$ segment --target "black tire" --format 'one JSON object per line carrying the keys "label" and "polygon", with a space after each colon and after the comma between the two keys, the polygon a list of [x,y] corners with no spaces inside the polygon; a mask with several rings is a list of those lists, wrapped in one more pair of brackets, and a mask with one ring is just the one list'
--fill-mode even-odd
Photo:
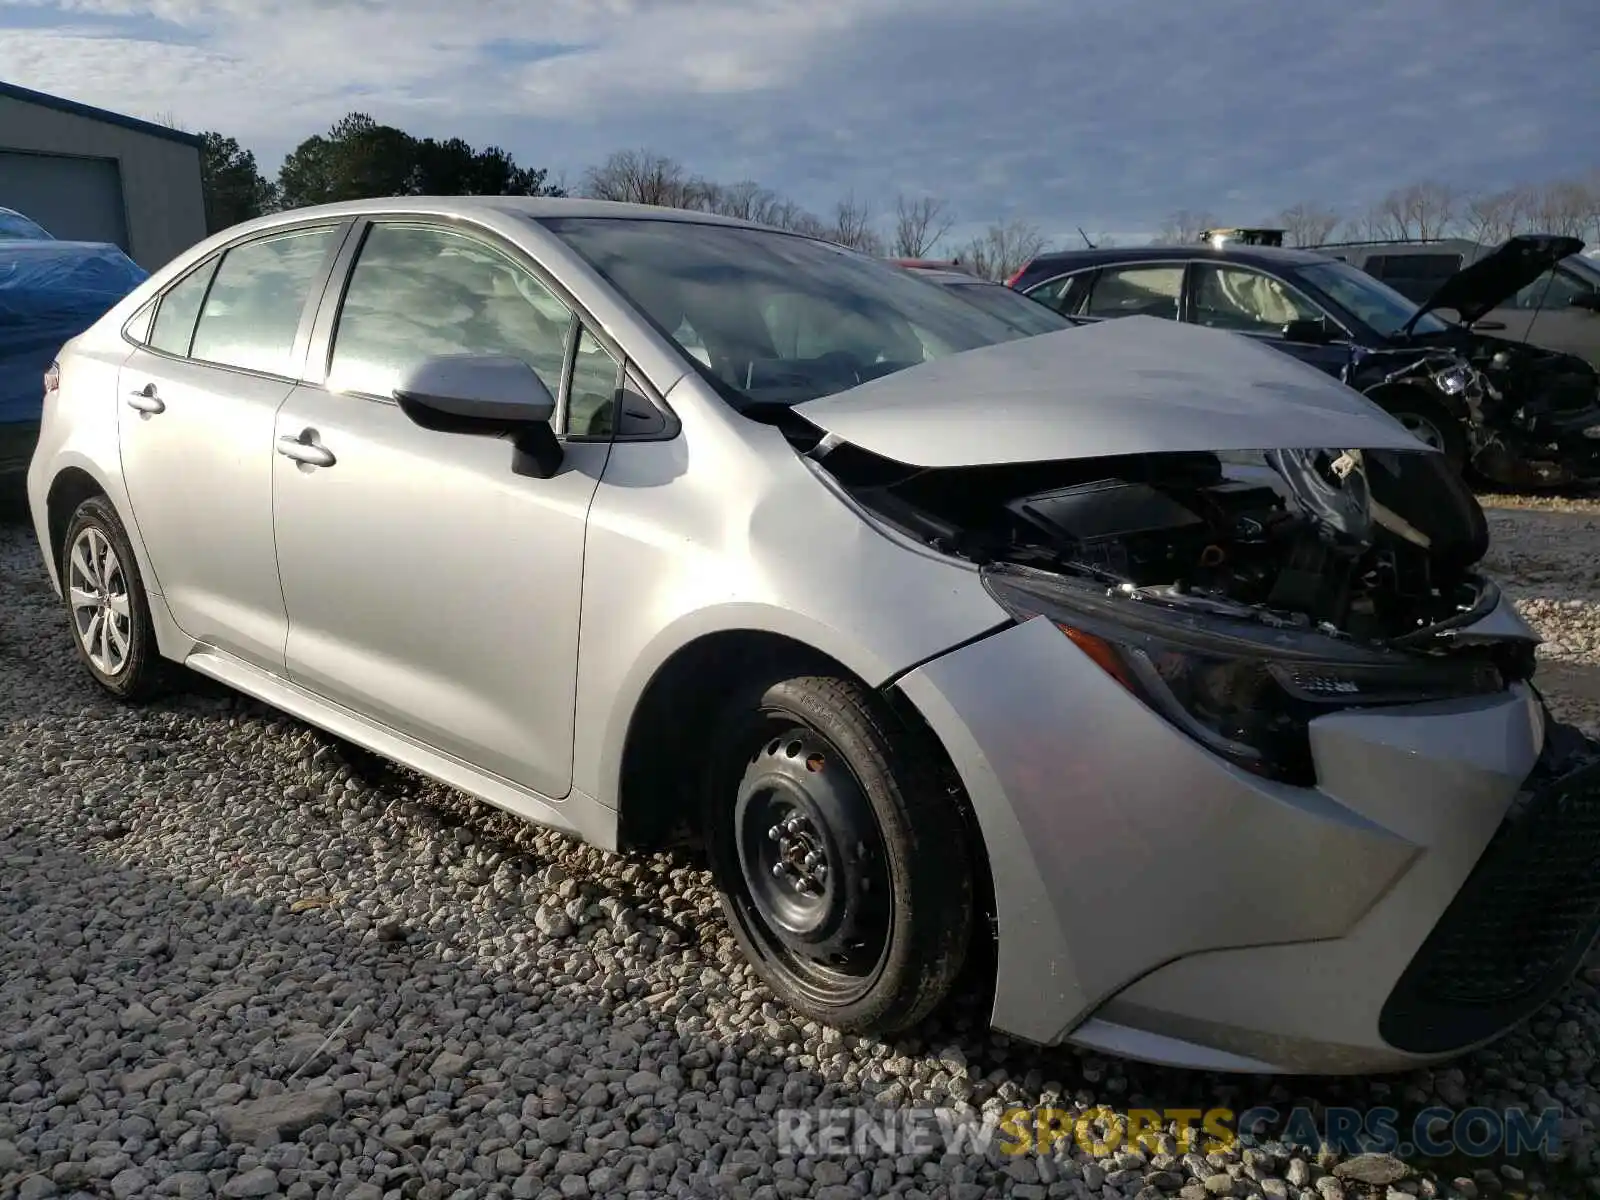
{"label": "black tire", "polygon": [[[732,697],[714,728],[703,816],[708,856],[729,923],[755,971],[783,1003],[805,1016],[848,1033],[888,1033],[914,1026],[944,1001],[958,979],[972,939],[976,898],[969,836],[959,797],[929,746],[902,725],[870,690],[849,679],[810,675],[759,683]],[[786,813],[805,820],[795,829]]]}
{"label": "black tire", "polygon": [[[137,561],[124,527],[111,502],[98,495],[84,501],[73,514],[60,547],[58,559],[70,632],[80,661],[98,685],[117,699],[130,702],[147,699],[160,692],[170,676],[160,655]],[[74,551],[84,539],[99,536],[115,555],[115,569],[110,578],[110,593],[127,598],[125,623],[118,618],[112,627],[125,636],[125,652],[115,664],[97,663],[86,642],[86,633],[96,633],[118,615],[111,609],[100,612],[101,624],[98,628],[74,602],[74,585],[84,582],[80,564],[74,561]]]}
{"label": "black tire", "polygon": [[[1452,470],[1459,474],[1465,469],[1467,461],[1467,441],[1459,417],[1417,387],[1402,387],[1371,397],[1388,413],[1430,444],[1436,444]],[[1422,429],[1432,430],[1438,437],[1422,436]]]}

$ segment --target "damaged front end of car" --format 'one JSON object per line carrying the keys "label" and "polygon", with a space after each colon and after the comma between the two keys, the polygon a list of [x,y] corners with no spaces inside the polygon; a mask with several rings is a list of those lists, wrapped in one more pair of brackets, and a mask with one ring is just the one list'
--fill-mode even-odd
{"label": "damaged front end of car", "polygon": [[1045,617],[1129,692],[1214,753],[1253,774],[1300,786],[1315,783],[1308,728],[1315,717],[1344,708],[1410,704],[1497,693],[1532,676],[1537,636],[1504,608],[1498,588],[1473,570],[1488,541],[1481,509],[1438,455],[1426,452],[1281,450],[1247,454],[1161,453],[1108,459],[926,470],[896,465],[855,447],[822,439],[810,455],[865,511],[902,534],[976,566],[990,595],[1017,620]]}
{"label": "damaged front end of car", "polygon": [[1500,692],[1532,677],[1538,638],[1477,568],[1489,544],[1485,514],[1456,471],[1388,416],[1319,371],[1247,340],[1130,317],[961,354],[795,407],[785,422],[790,441],[861,513],[891,533],[976,568],[999,606],[1019,620],[1048,619],[1113,678],[1177,726],[1240,768],[1287,782],[1313,781],[1306,726],[1318,715],[1342,708],[1410,704]]}

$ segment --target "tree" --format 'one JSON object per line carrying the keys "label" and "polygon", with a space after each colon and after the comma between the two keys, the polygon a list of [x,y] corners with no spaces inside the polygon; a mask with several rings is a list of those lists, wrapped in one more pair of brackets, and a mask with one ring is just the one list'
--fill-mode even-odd
{"label": "tree", "polygon": [[542,169],[518,167],[509,153],[493,145],[480,152],[458,137],[440,142],[428,137],[414,144],[414,169],[408,185],[412,195],[472,195],[557,196],[566,194],[561,188],[547,182],[547,172]]}
{"label": "tree", "polygon": [[926,258],[954,224],[944,201],[930,196],[912,199],[902,195],[896,200],[896,216],[892,247],[893,256],[900,258]]}
{"label": "tree", "polygon": [[703,185],[689,176],[681,164],[670,158],[645,150],[624,150],[613,153],[605,162],[586,171],[583,188],[586,196],[597,199],[666,207],[701,208]]}
{"label": "tree", "polygon": [[1468,237],[1481,244],[1500,244],[1518,232],[1525,217],[1529,197],[1526,189],[1512,188],[1496,192],[1475,194],[1464,199],[1461,210],[1461,222]]}
{"label": "tree", "polygon": [[836,203],[833,225],[824,235],[830,241],[867,253],[881,255],[884,250],[883,240],[873,226],[870,208],[865,202],[858,201],[852,194]]}
{"label": "tree", "polygon": [[1381,200],[1375,209],[1378,223],[1386,232],[1385,236],[1396,238],[1436,239],[1447,235],[1455,220],[1461,197],[1452,186],[1433,181],[1423,181],[1392,191]]}
{"label": "tree", "polygon": [[1179,210],[1168,217],[1154,243],[1160,245],[1179,245],[1197,243],[1204,232],[1217,226],[1216,220],[1208,213]]}
{"label": "tree", "polygon": [[412,184],[416,166],[417,141],[398,128],[378,124],[369,114],[351,113],[334,125],[327,135],[316,135],[305,140],[287,157],[279,173],[279,188],[282,205],[287,208],[365,198],[413,195]]}
{"label": "tree", "polygon": [[253,152],[242,149],[236,140],[208,130],[202,134],[201,173],[207,233],[214,233],[272,210],[276,202],[275,188],[259,171]]}
{"label": "tree", "polygon": [[509,153],[495,145],[480,151],[461,139],[419,139],[395,127],[378,124],[369,114],[353,113],[340,120],[327,134],[307,138],[287,157],[279,173],[279,199],[284,208],[372,197],[419,195],[560,195],[562,190],[548,182],[545,170],[519,167]]}
{"label": "tree", "polygon": [[1317,246],[1326,242],[1341,222],[1337,213],[1313,202],[1301,202],[1281,211],[1276,218],[1276,222],[1284,231],[1289,245],[1302,247]]}
{"label": "tree", "polygon": [[978,276],[995,281],[1006,281],[1046,248],[1048,240],[1036,226],[1024,220],[1015,218],[1006,222],[993,224],[981,235],[970,240],[957,257]]}

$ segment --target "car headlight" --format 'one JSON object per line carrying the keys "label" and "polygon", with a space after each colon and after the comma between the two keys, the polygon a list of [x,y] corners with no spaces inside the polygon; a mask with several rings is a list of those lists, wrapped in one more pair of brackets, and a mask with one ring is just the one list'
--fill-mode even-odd
{"label": "car headlight", "polygon": [[1433,381],[1445,395],[1455,396],[1463,394],[1468,390],[1473,381],[1473,369],[1462,363],[1436,372],[1433,376]]}
{"label": "car headlight", "polygon": [[1237,766],[1263,777],[1308,787],[1316,781],[1309,745],[1309,722],[1317,717],[1346,708],[1415,703],[1499,692],[1507,685],[1499,667],[1486,659],[1408,654],[1344,642],[1309,629],[1221,617],[1154,601],[1118,596],[1099,586],[1024,567],[994,565],[982,569],[983,585],[1016,620],[1047,618],[1105,672],[1171,724]]}

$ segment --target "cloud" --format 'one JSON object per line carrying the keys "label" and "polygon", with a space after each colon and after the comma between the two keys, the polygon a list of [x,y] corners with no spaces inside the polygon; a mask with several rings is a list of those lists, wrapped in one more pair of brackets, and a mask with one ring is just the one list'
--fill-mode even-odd
{"label": "cloud", "polygon": [[1429,176],[1481,187],[1583,172],[1600,162],[1591,119],[1600,106],[1593,17],[1563,0],[1414,0],[1403,6],[1376,0],[1142,0],[619,0],[459,0],[452,4],[399,0],[0,0],[0,78],[133,114],[171,113],[190,128],[215,128],[237,137],[271,166],[300,139],[357,108],[416,132],[503,144],[523,161],[576,175],[616,147],[650,146],[713,178],[756,178],[820,210],[848,192],[887,208],[899,191],[946,196],[963,223],[1023,215],[1054,231],[1152,229],[1173,209],[1209,210],[1224,220],[1254,221],[1300,199],[1353,208],[1398,184]]}

